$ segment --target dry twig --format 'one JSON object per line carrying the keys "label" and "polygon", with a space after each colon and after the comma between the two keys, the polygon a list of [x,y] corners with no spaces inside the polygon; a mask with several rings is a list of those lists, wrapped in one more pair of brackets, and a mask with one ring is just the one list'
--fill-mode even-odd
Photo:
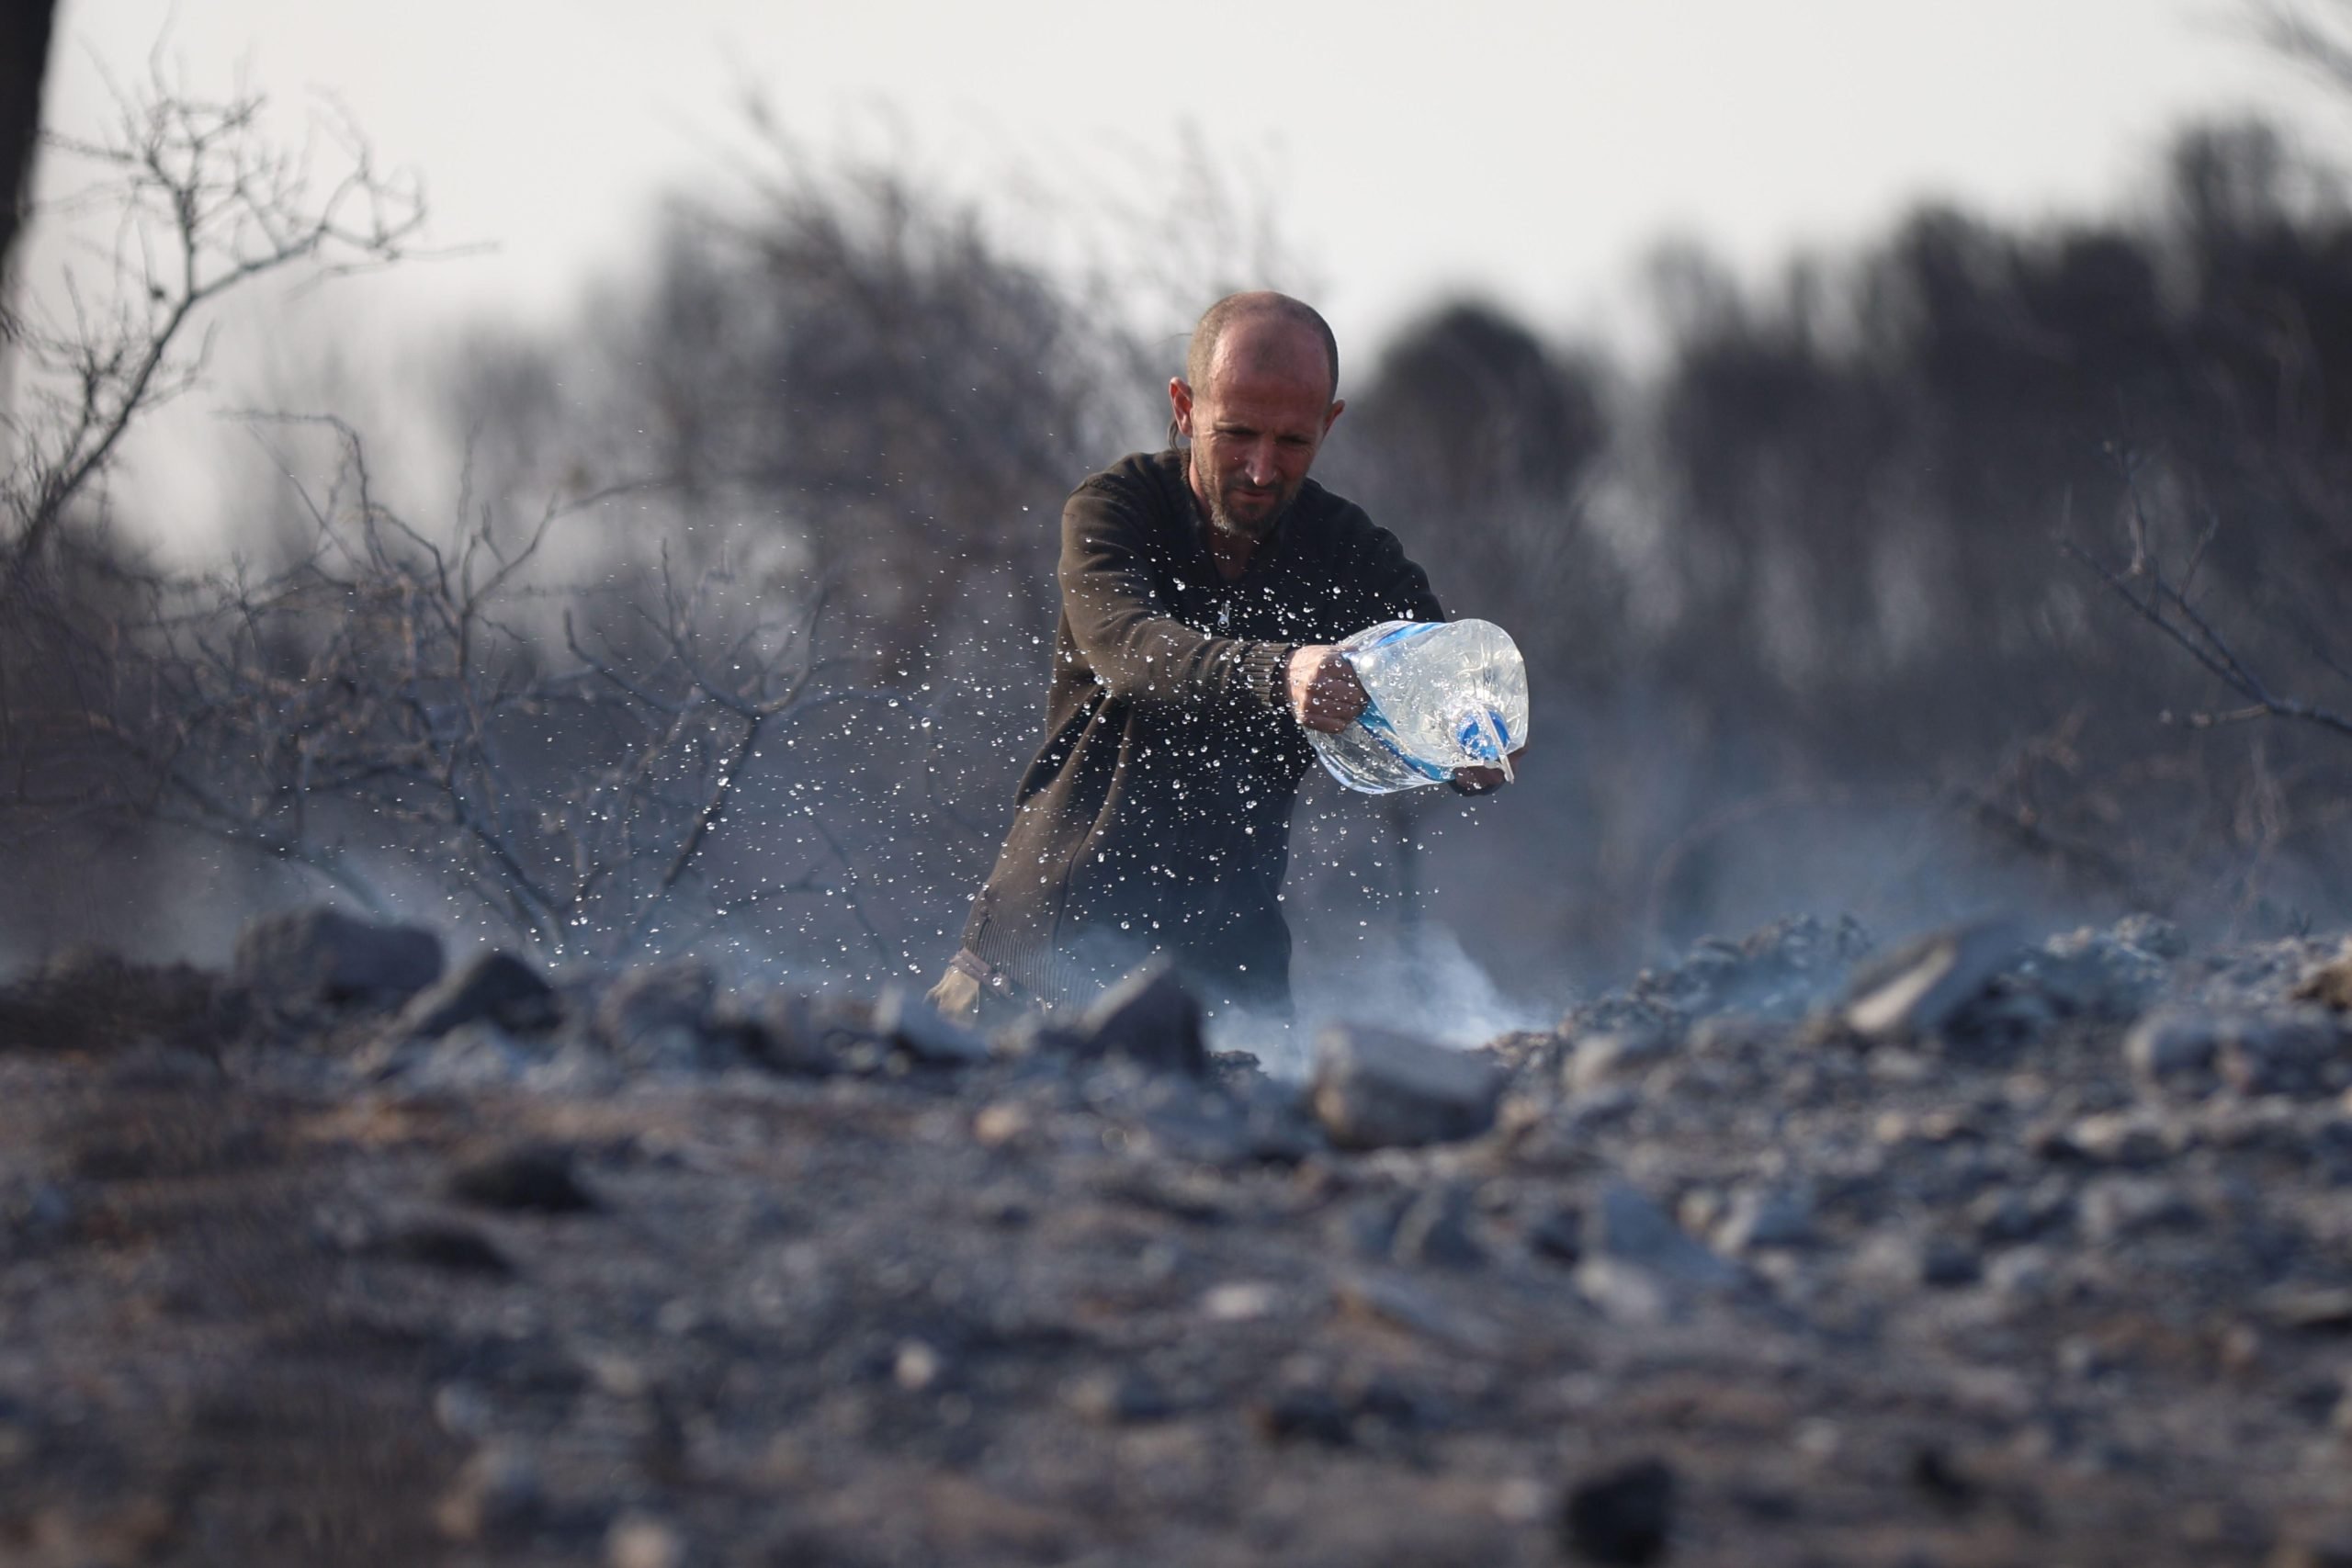
{"label": "dry twig", "polygon": [[2137,458],[2128,453],[2121,457],[2128,502],[2125,528],[2132,548],[2130,559],[2119,568],[2061,536],[2057,542],[2062,553],[2087,568],[2120,600],[2239,698],[2244,705],[2225,710],[2193,712],[2166,719],[2201,729],[2263,717],[2287,718],[2352,738],[2352,718],[2314,704],[2275,692],[2196,603],[2193,596],[2199,568],[2220,527],[2219,519],[2209,516],[2179,579],[2168,576],[2145,507]]}

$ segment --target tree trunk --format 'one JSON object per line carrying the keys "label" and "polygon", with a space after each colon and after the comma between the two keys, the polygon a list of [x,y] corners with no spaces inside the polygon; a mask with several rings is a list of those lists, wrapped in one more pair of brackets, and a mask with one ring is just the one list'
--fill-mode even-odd
{"label": "tree trunk", "polygon": [[8,261],[23,224],[31,182],[34,152],[40,126],[41,86],[52,33],[56,0],[0,0],[0,288],[5,288]]}

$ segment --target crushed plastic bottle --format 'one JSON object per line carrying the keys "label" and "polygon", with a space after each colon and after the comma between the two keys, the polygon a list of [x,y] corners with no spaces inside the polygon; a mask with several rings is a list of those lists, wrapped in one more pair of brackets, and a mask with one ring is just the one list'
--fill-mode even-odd
{"label": "crushed plastic bottle", "polygon": [[1338,644],[1371,699],[1360,717],[1334,736],[1310,730],[1308,739],[1327,770],[1343,785],[1363,793],[1385,794],[1447,782],[1461,767],[1498,767],[1510,777],[1510,754],[1525,744],[1529,712],[1524,662],[1510,636],[1491,622],[1473,619],[1446,623],[1385,622],[1360,631]]}

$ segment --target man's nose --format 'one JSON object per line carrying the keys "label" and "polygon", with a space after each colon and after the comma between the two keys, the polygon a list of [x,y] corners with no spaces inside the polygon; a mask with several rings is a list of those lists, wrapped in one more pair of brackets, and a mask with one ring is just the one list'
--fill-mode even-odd
{"label": "man's nose", "polygon": [[1247,477],[1253,485],[1265,486],[1274,483],[1279,476],[1274,446],[1270,441],[1252,444],[1247,455],[1245,468]]}

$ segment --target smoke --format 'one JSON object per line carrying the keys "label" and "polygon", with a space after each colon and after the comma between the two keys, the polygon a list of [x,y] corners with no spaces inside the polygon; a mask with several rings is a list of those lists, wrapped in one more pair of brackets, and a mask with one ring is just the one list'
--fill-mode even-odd
{"label": "smoke", "polygon": [[1240,1011],[1218,1014],[1209,1023],[1213,1049],[1250,1051],[1275,1077],[1302,1078],[1311,1066],[1314,1038],[1325,1024],[1335,1021],[1370,1023],[1467,1049],[1515,1030],[1547,1030],[1556,1025],[1563,1008],[1506,994],[1450,928],[1417,922],[1353,950],[1340,964],[1308,966],[1294,979],[1295,1019],[1286,1022]]}

